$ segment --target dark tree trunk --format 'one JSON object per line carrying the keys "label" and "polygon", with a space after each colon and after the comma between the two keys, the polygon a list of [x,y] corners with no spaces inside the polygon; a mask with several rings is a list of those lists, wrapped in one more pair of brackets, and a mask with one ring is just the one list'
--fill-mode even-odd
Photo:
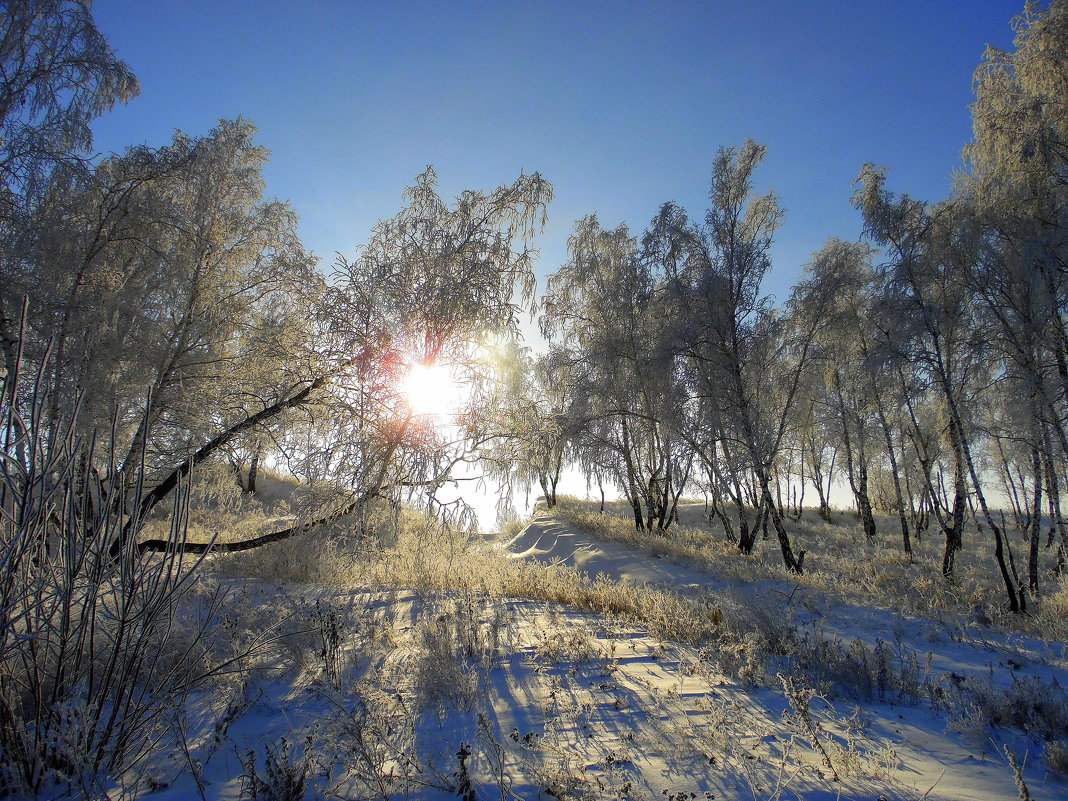
{"label": "dark tree trunk", "polygon": [[951,516],[941,524],[945,537],[945,546],[942,564],[943,576],[948,580],[952,581],[954,574],[956,553],[962,548],[962,535],[966,504],[966,498],[963,483],[963,465],[959,463],[956,467],[957,477],[955,483],[956,487]]}
{"label": "dark tree trunk", "polygon": [[260,456],[258,448],[251,458],[248,474],[247,484],[243,491],[246,493],[255,496],[257,492],[258,467]]}
{"label": "dark tree trunk", "polygon": [[809,447],[811,451],[811,459],[810,457],[812,483],[815,487],[819,501],[818,515],[827,522],[831,522],[831,516],[830,509],[826,494],[823,488],[823,473],[821,467],[821,460],[817,458],[816,451],[816,445],[814,439],[810,437],[809,442]]}
{"label": "dark tree trunk", "polygon": [[1050,519],[1050,536],[1051,540],[1055,531],[1059,537],[1061,551],[1068,551],[1068,536],[1065,531],[1065,525],[1060,513],[1060,493],[1059,482],[1056,472],[1056,462],[1053,455],[1052,443],[1047,428],[1044,432],[1043,441],[1045,468],[1047,501]]}
{"label": "dark tree trunk", "polygon": [[1005,558],[1005,546],[1003,533],[991,514],[974,463],[963,427],[960,411],[953,393],[949,391],[949,380],[941,361],[941,355],[936,346],[936,352],[939,357],[939,372],[950,417],[951,440],[959,463],[962,457],[967,470],[983,515],[995,538],[995,559],[1004,584],[1011,612],[1021,613],[1026,611],[1026,601],[1024,592],[1013,569],[1011,573]]}
{"label": "dark tree trunk", "polygon": [[864,534],[868,541],[875,541],[877,530],[868,489],[868,472],[866,459],[862,453],[859,462],[858,478],[856,492],[856,496]]}
{"label": "dark tree trunk", "polygon": [[542,490],[542,495],[545,501],[546,509],[553,509],[557,505],[556,490],[556,482],[550,474],[539,470],[538,475],[539,484]]}
{"label": "dark tree trunk", "polygon": [[1034,493],[1031,508],[1030,530],[1028,560],[1028,586],[1031,593],[1036,596],[1039,591],[1039,550],[1041,537],[1042,507],[1042,496],[1043,474],[1040,448],[1036,444],[1032,450],[1032,464],[1034,479]]}
{"label": "dark tree trunk", "polygon": [[762,476],[762,485],[764,489],[767,507],[778,539],[785,566],[789,571],[799,574],[803,573],[803,563],[806,552],[802,550],[795,556],[792,549],[788,534],[785,529],[782,519],[771,497],[766,476]]}
{"label": "dark tree trunk", "polygon": [[752,553],[755,543],[755,539],[756,529],[750,529],[744,505],[740,503],[737,506],[739,529],[738,548],[744,554],[748,555]]}
{"label": "dark tree trunk", "polygon": [[765,497],[763,502],[760,506],[758,517],[758,527],[761,532],[761,539],[766,542],[769,538],[768,524],[770,515],[770,508],[774,505],[774,501],[769,497]]}
{"label": "dark tree trunk", "polygon": [[189,456],[151,490],[142,496],[139,507],[132,515],[111,547],[111,556],[118,557],[137,534],[142,523],[158,503],[170,494],[189,473],[218,450],[240,434],[277,415],[283,411],[301,406],[309,401],[319,389],[325,385],[331,376],[321,376],[301,390],[286,398],[277,402],[225,429]]}

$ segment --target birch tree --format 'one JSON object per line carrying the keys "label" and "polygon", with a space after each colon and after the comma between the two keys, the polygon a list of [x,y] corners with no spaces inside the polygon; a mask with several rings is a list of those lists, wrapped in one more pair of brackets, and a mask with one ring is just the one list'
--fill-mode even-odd
{"label": "birch tree", "polygon": [[[803,568],[804,551],[795,555],[772,492],[776,459],[785,437],[792,405],[810,352],[812,327],[820,325],[816,317],[801,322],[807,313],[794,318],[801,326],[792,330],[771,309],[768,299],[761,295],[761,284],[771,265],[770,246],[783,216],[774,194],[755,195],[752,179],[766,152],[763,147],[749,141],[739,149],[721,148],[711,173],[710,204],[702,225],[681,233],[687,257],[673,279],[685,311],[679,335],[680,346],[696,366],[709,398],[714,392],[719,399],[717,416],[723,428],[720,445],[732,448],[734,454],[725,454],[728,465],[742,457],[755,479],[760,494],[759,503],[770,515],[787,569],[799,573]],[[738,547],[747,554],[753,548],[756,531],[743,525]],[[773,371],[773,365],[781,367],[788,351],[794,364],[782,372]],[[739,515],[744,515],[739,492]]]}
{"label": "birch tree", "polygon": [[126,102],[139,92],[138,82],[128,66],[117,58],[92,19],[89,3],[82,0],[46,0],[8,3],[0,19],[0,73],[3,77],[3,91],[0,95],[0,339],[6,371],[13,375],[19,345],[17,333],[23,297],[32,285],[26,281],[22,245],[34,226],[34,208],[57,166],[85,173],[92,144],[91,122],[119,102]]}
{"label": "birch tree", "polygon": [[678,442],[665,418],[674,381],[670,357],[666,362],[656,358],[664,321],[658,281],[640,257],[637,241],[624,224],[611,231],[603,229],[594,215],[578,222],[569,244],[571,260],[551,277],[543,306],[542,330],[559,343],[553,359],[572,365],[579,384],[580,445],[589,466],[610,465],[613,477],[631,504],[636,528],[662,531],[671,524],[678,495],[686,479],[679,474]]}
{"label": "birch tree", "polygon": [[942,567],[947,579],[953,575],[955,553],[960,547],[970,485],[995,542],[995,560],[1012,612],[1024,611],[1026,602],[1007,547],[1011,547],[993,514],[985,494],[975,446],[979,434],[975,426],[978,389],[989,379],[985,340],[976,333],[976,306],[962,279],[973,253],[957,234],[959,218],[952,202],[932,208],[905,195],[896,198],[884,188],[885,172],[868,165],[861,174],[856,203],[864,214],[866,229],[875,242],[890,248],[887,300],[896,311],[901,347],[907,349],[909,358],[920,364],[940,397],[945,418],[945,429],[954,464],[954,500],[951,514],[941,522],[947,540]]}
{"label": "birch tree", "polygon": [[[1005,51],[989,46],[975,75],[976,102],[971,106],[976,139],[964,151],[968,172],[961,176],[957,189],[962,210],[972,221],[970,232],[979,254],[964,276],[981,302],[990,335],[1014,393],[1026,400],[1027,415],[1016,436],[1033,443],[1029,467],[1034,476],[1046,475],[1034,485],[1036,504],[1045,483],[1050,520],[1062,552],[1068,545],[1059,503],[1068,449],[1068,276],[1068,113],[1064,99],[1068,84],[1068,4],[1057,1],[1044,8],[1031,1],[1014,21],[1014,50]],[[1037,592],[1037,528],[1030,526],[1029,585]]]}
{"label": "birch tree", "polygon": [[[178,463],[141,503],[145,513],[172,490],[180,478],[239,435],[289,410],[316,404],[328,418],[329,436],[319,438],[321,450],[308,456],[326,465],[337,492],[320,508],[293,526],[245,542],[219,546],[222,550],[240,550],[295,536],[358,511],[377,498],[397,499],[404,492],[432,491],[452,477],[452,469],[470,456],[470,443],[462,428],[438,428],[417,417],[402,393],[401,378],[414,364],[449,363],[461,372],[462,380],[477,384],[489,370],[477,353],[487,337],[516,331],[521,305],[515,300],[533,291],[533,239],[544,220],[553,189],[539,174],[522,175],[514,182],[488,192],[466,191],[451,205],[438,196],[433,169],[428,169],[405,194],[407,205],[394,217],[380,222],[354,261],[339,260],[332,287],[324,294],[315,341],[320,372],[288,388],[286,393],[250,414],[240,414],[222,423],[216,434]],[[166,547],[162,543],[141,543],[142,550]]]}

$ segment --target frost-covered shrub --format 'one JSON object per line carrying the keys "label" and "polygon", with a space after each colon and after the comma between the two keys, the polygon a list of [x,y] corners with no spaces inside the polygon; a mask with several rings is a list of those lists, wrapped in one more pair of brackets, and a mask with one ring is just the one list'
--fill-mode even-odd
{"label": "frost-covered shrub", "polygon": [[537,631],[537,638],[533,648],[535,656],[539,663],[547,665],[556,665],[564,662],[577,663],[586,662],[600,656],[602,652],[597,646],[590,628],[585,625],[570,624],[566,626],[551,626]]}
{"label": "frost-covered shrub", "polygon": [[1068,777],[1068,740],[1061,739],[1048,742],[1044,747],[1043,754],[1043,759],[1048,768],[1054,772],[1062,776]]}
{"label": "frost-covered shrub", "polygon": [[294,750],[290,741],[283,737],[277,745],[265,744],[264,767],[262,774],[257,770],[257,755],[252,749],[245,753],[242,760],[244,769],[242,787],[242,798],[251,801],[303,801],[310,776],[316,768],[312,738],[307,738],[299,752]]}
{"label": "frost-covered shrub", "polygon": [[997,686],[990,680],[972,676],[963,677],[956,674],[949,674],[947,681],[937,694],[940,703],[949,713],[948,728],[963,735],[979,747],[985,747],[991,727],[1011,727],[1024,732],[1037,741],[1064,739],[1068,734],[1068,693],[1055,681],[1049,682],[1030,676],[1014,677],[1011,686],[1004,688]]}
{"label": "frost-covered shrub", "polygon": [[423,622],[420,626],[413,673],[415,686],[422,705],[436,708],[443,716],[447,706],[466,711],[471,710],[478,696],[478,674],[468,663],[459,649],[452,622],[447,615],[441,615]]}
{"label": "frost-covered shrub", "polygon": [[126,778],[151,751],[169,744],[171,712],[186,694],[211,675],[208,634],[225,595],[217,592],[200,599],[193,597],[195,561],[180,553],[188,510],[188,492],[176,492],[168,530],[170,553],[140,554],[136,542],[143,472],[114,469],[106,475],[95,469],[92,445],[76,441],[72,434],[54,440],[43,433],[43,398],[27,417],[17,418],[9,405],[0,421],[0,437],[4,450],[0,469],[0,697],[0,795],[35,795],[57,786],[87,796],[96,795],[109,778]]}

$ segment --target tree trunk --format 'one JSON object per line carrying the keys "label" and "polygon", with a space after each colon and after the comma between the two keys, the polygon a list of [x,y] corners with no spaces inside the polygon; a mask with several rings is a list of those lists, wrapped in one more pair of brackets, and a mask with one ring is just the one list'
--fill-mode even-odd
{"label": "tree trunk", "polygon": [[[951,437],[955,452],[963,458],[985,520],[992,530],[995,540],[995,559],[1006,590],[1010,611],[1017,613],[1026,612],[1026,603],[1024,591],[1018,584],[1018,579],[1010,573],[1005,557],[1005,549],[1002,531],[991,515],[974,463],[968,442],[963,429],[962,420],[956,399],[950,391],[948,377],[940,361],[940,376],[950,416]],[[936,350],[941,361],[941,353]]]}
{"label": "tree trunk", "polygon": [[857,506],[857,514],[862,523],[863,532],[869,541],[874,539],[876,534],[874,518],[868,493],[868,484],[867,467],[862,440],[857,443],[859,450],[855,450],[849,424],[849,415],[846,410],[840,375],[836,370],[834,377],[834,382],[847,462],[847,478]]}
{"label": "tree trunk", "polygon": [[1065,525],[1060,512],[1060,494],[1059,483],[1055,468],[1056,463],[1053,456],[1052,445],[1049,434],[1046,428],[1043,438],[1044,455],[1046,478],[1046,490],[1050,521],[1050,537],[1055,532],[1059,535],[1061,551],[1068,551],[1068,536],[1066,536]]}
{"label": "tree trunk", "polygon": [[542,496],[545,502],[547,509],[552,509],[555,504],[551,496],[547,476],[544,471],[538,470],[538,481],[542,491]]}
{"label": "tree trunk", "polygon": [[626,415],[620,417],[623,452],[627,475],[627,496],[633,510],[636,530],[640,531],[644,530],[644,523],[642,513],[640,495],[638,491],[637,473],[633,460],[632,447]]}
{"label": "tree trunk", "polygon": [[750,529],[744,505],[738,502],[737,509],[739,529],[738,548],[744,554],[749,555],[752,553],[755,543],[756,528]]}
{"label": "tree trunk", "polygon": [[790,537],[786,532],[786,528],[773,502],[769,498],[768,511],[771,516],[771,521],[775,529],[775,535],[779,537],[779,547],[783,554],[783,563],[789,571],[800,575],[804,568],[804,551],[799,551],[796,557],[793,550],[790,546]]}
{"label": "tree trunk", "polygon": [[913,556],[909,528],[899,474],[898,464],[892,439],[890,426],[876,388],[876,404],[881,426],[884,432],[886,448],[890,463],[896,502],[902,534],[903,549],[911,562]]}
{"label": "tree trunk", "polygon": [[257,492],[258,467],[260,459],[260,454],[258,446],[251,459],[248,474],[247,484],[244,490],[245,493],[255,496]]}
{"label": "tree trunk", "polygon": [[779,542],[784,564],[789,571],[799,574],[803,573],[803,563],[806,552],[802,549],[795,558],[788,535],[785,529],[782,519],[779,515],[770,494],[770,487],[766,476],[760,475],[761,482],[765,495],[765,501]]}
{"label": "tree trunk", "polygon": [[966,504],[963,464],[958,463],[955,468],[955,491],[952,512],[948,520],[942,521],[942,526],[945,537],[945,546],[942,564],[943,577],[952,582],[954,574],[956,552],[962,548],[962,534]]}
{"label": "tree trunk", "polygon": [[812,482],[815,487],[819,501],[818,515],[827,522],[831,522],[831,518],[830,509],[826,494],[823,488],[823,482],[824,478],[821,466],[821,459],[817,457],[817,448],[814,438],[810,437],[808,442],[811,453],[810,461]]}
{"label": "tree trunk", "polygon": [[769,537],[768,525],[770,513],[770,508],[775,502],[770,498],[764,497],[759,509],[758,516],[758,523],[757,527],[760,531],[762,541],[767,541]]}
{"label": "tree trunk", "polygon": [[1041,537],[1042,507],[1042,487],[1043,483],[1041,454],[1037,443],[1032,450],[1032,464],[1034,479],[1034,494],[1031,506],[1030,530],[1028,560],[1028,588],[1033,595],[1037,596],[1039,589],[1039,550]]}
{"label": "tree trunk", "polygon": [[858,467],[858,478],[856,486],[856,495],[863,529],[866,539],[870,542],[875,540],[877,532],[872,506],[868,490],[868,472],[866,456],[861,451]]}

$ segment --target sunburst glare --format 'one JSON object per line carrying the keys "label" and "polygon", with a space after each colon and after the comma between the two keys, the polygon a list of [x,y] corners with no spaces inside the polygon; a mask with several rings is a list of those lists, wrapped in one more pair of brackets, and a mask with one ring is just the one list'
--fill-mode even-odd
{"label": "sunburst glare", "polygon": [[443,418],[458,414],[467,391],[464,384],[458,380],[453,370],[447,365],[439,363],[414,363],[404,378],[401,387],[413,414]]}

